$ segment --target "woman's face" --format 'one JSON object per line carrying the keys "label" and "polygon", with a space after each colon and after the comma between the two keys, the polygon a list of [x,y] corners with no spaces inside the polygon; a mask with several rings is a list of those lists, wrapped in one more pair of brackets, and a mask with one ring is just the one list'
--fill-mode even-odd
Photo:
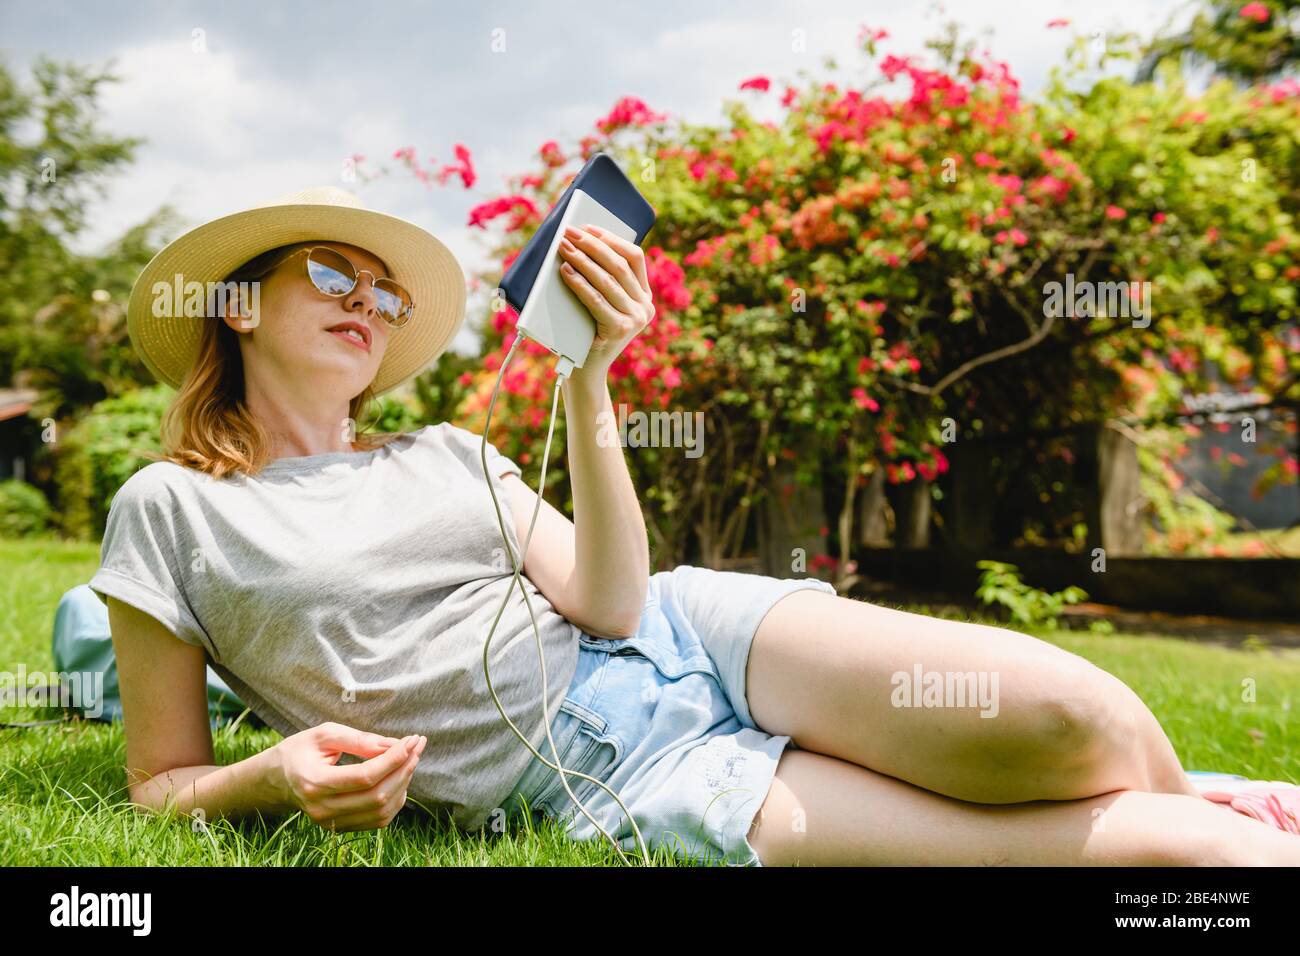
{"label": "woman's face", "polygon": [[378,313],[372,277],[388,277],[386,264],[366,250],[338,242],[300,243],[299,250],[321,245],[344,255],[361,272],[354,289],[342,297],[329,296],[315,288],[307,274],[306,254],[300,253],[261,278],[258,318],[251,330],[237,315],[225,321],[239,333],[246,382],[287,384],[328,401],[350,401],[373,381],[384,355],[391,328]]}

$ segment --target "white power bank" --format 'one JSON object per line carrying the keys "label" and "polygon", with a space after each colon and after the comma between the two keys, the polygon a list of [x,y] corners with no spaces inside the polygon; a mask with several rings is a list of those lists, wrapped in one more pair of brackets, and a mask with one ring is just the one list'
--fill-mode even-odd
{"label": "white power bank", "polygon": [[557,228],[543,266],[529,294],[517,324],[517,329],[528,338],[541,344],[557,355],[568,358],[577,369],[583,366],[596,333],[596,325],[587,307],[563,278],[559,268],[564,260],[559,253],[559,246],[569,224],[579,228],[591,224],[632,242],[636,241],[635,231],[596,200],[579,188],[575,187]]}

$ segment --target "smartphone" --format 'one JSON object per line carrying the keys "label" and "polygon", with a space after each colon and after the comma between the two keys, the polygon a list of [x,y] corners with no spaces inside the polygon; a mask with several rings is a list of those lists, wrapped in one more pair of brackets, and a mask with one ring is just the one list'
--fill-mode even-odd
{"label": "smartphone", "polygon": [[500,286],[507,301],[521,316],[544,264],[550,261],[557,245],[555,237],[563,234],[557,228],[575,192],[579,189],[632,230],[632,241],[639,245],[649,232],[656,219],[656,213],[608,153],[597,152],[582,167],[502,278]]}
{"label": "smartphone", "polygon": [[560,267],[565,260],[559,255],[559,246],[567,226],[579,228],[591,224],[629,241],[636,241],[635,230],[580,188],[574,190],[553,234],[552,242],[543,259],[541,268],[520,314],[517,329],[528,338],[545,346],[556,355],[566,357],[579,369],[583,366],[596,332],[596,326],[589,310],[561,274]]}

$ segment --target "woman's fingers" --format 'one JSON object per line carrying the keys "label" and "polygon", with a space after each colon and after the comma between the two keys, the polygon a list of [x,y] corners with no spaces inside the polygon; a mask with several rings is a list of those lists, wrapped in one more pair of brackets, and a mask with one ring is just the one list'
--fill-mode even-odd
{"label": "woman's fingers", "polygon": [[312,808],[316,815],[324,818],[321,825],[330,828],[340,828],[349,823],[368,823],[373,827],[377,818],[394,815],[405,802],[407,788],[419,760],[418,749],[400,766],[370,788],[365,790],[324,796],[314,801]]}
{"label": "woman's fingers", "polygon": [[412,752],[404,739],[380,754],[357,764],[322,767],[317,782],[325,793],[342,794],[370,790],[393,773],[401,770],[413,752],[417,757],[424,745],[422,737]]}
{"label": "woman's fingers", "polygon": [[617,309],[627,314],[635,314],[638,303],[646,296],[628,262],[597,237],[588,233],[583,233],[577,236],[566,234],[566,241],[572,245],[572,252],[561,243],[561,254]]}
{"label": "woman's fingers", "polygon": [[616,330],[622,329],[622,323],[627,321],[626,316],[610,304],[581,273],[566,263],[561,269],[561,275],[592,314],[597,323],[597,340],[604,341],[617,337]]}
{"label": "woman's fingers", "polygon": [[628,262],[634,273],[642,290],[648,295],[651,291],[643,251],[640,246],[634,243],[594,225],[588,225],[586,229],[601,239]]}

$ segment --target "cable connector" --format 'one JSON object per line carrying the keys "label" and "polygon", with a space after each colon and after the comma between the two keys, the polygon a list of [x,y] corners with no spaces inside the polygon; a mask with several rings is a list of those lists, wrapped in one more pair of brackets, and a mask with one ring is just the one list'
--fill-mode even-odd
{"label": "cable connector", "polygon": [[567,380],[575,366],[572,360],[564,356],[560,356],[556,366],[557,377],[561,380]]}

